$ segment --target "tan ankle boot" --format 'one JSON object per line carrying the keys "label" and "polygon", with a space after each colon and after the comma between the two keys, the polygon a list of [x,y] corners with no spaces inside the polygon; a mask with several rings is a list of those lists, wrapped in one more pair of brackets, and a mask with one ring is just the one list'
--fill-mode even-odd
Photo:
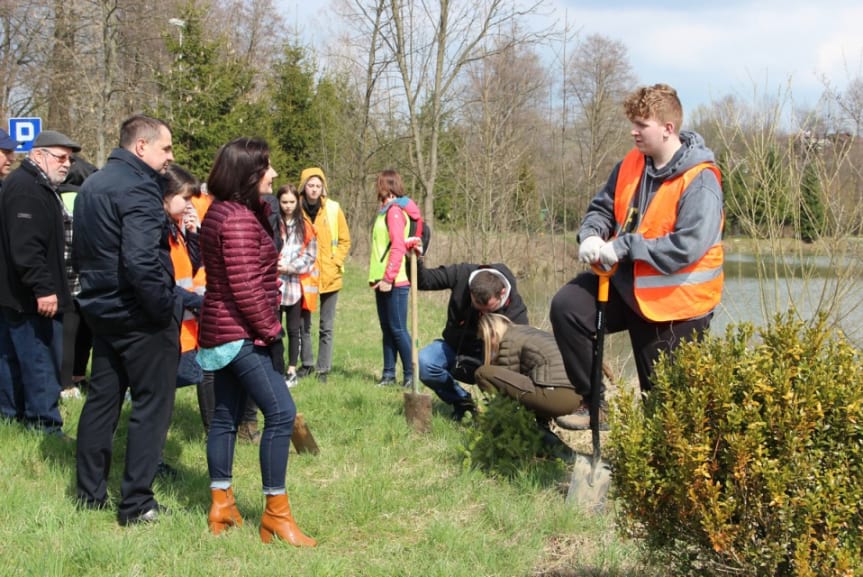
{"label": "tan ankle boot", "polygon": [[261,519],[260,538],[265,543],[270,543],[274,535],[296,547],[315,547],[317,543],[315,539],[304,535],[297,525],[292,515],[288,498],[286,494],[266,495],[266,509]]}
{"label": "tan ankle boot", "polygon": [[225,490],[221,489],[211,489],[211,494],[212,502],[208,517],[209,528],[214,535],[218,535],[227,528],[231,526],[241,527],[244,522],[236,506],[234,497],[231,487]]}

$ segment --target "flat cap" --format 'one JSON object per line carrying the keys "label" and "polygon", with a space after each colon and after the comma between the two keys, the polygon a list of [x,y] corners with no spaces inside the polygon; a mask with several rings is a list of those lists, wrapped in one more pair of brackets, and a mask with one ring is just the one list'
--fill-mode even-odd
{"label": "flat cap", "polygon": [[19,143],[10,137],[10,135],[4,130],[0,127],[0,150],[15,150],[19,145]]}
{"label": "flat cap", "polygon": [[69,148],[74,152],[78,152],[81,150],[81,146],[73,141],[66,135],[56,131],[47,130],[39,132],[33,144],[33,148],[42,148],[55,146]]}

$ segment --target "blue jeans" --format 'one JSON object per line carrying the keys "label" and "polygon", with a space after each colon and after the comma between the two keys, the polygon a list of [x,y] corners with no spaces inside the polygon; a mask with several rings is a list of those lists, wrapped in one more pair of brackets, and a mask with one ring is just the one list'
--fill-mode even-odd
{"label": "blue jeans", "polygon": [[413,368],[411,356],[411,336],[408,331],[407,324],[407,318],[409,291],[410,286],[394,287],[390,292],[375,291],[377,311],[382,334],[383,356],[383,378],[395,378],[396,372],[396,354],[401,357],[404,379],[406,380],[412,377]]}
{"label": "blue jeans", "polygon": [[454,349],[443,340],[439,339],[434,341],[419,351],[419,373],[422,383],[433,390],[441,400],[451,405],[458,405],[471,399],[470,394],[458,384],[451,372],[455,366],[456,356]]}
{"label": "blue jeans", "polygon": [[230,482],[232,478],[232,468],[237,428],[242,419],[247,397],[251,397],[264,414],[264,429],[261,438],[259,454],[263,488],[265,493],[284,492],[289,449],[296,413],[296,407],[285,383],[284,376],[275,370],[267,348],[254,346],[250,341],[246,341],[234,359],[225,367],[216,371],[214,384],[215,408],[207,442],[207,454],[209,475],[212,482]]}
{"label": "blue jeans", "polygon": [[37,314],[18,312],[3,306],[0,330],[0,414],[6,418],[23,420],[27,425],[49,433],[58,433],[62,430],[63,422],[59,409],[60,386],[62,358],[62,313],[50,319]]}

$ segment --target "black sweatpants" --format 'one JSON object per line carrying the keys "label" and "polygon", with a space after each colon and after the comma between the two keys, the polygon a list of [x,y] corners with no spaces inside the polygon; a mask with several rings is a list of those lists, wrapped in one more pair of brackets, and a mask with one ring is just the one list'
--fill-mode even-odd
{"label": "black sweatpants", "polygon": [[[555,339],[561,352],[569,380],[587,401],[590,396],[590,380],[593,350],[596,334],[596,302],[598,277],[590,271],[580,274],[562,287],[552,299],[550,317]],[[713,314],[689,320],[665,322],[653,322],[646,320],[637,312],[632,310],[620,296],[612,283],[610,287],[605,320],[607,333],[614,333],[626,330],[629,334],[641,390],[647,393],[652,387],[653,366],[662,351],[672,353],[682,341],[701,338],[709,326]]]}

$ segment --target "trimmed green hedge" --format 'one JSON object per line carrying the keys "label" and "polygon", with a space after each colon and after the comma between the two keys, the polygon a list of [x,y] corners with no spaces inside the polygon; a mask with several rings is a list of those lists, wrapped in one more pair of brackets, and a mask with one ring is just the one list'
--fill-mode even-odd
{"label": "trimmed green hedge", "polygon": [[808,324],[794,318],[793,312],[778,316],[757,334],[751,325],[729,327],[724,338],[710,337],[700,343],[687,343],[676,352],[674,360],[662,358],[656,368],[656,388],[646,397],[643,407],[629,394],[622,394],[612,408],[609,456],[613,463],[613,489],[620,512],[621,527],[626,534],[644,539],[647,546],[680,573],[690,575],[814,576],[863,575],[863,366],[860,352],[830,328],[824,315]]}

